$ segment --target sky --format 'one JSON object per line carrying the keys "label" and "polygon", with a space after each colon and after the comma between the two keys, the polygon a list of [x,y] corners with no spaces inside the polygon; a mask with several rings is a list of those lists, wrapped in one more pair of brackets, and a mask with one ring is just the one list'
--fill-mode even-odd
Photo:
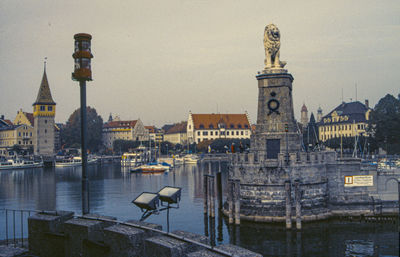
{"label": "sky", "polygon": [[295,116],[299,119],[301,106],[305,103],[310,114],[321,107],[325,115],[342,102],[368,99],[372,108],[387,93],[397,96],[400,92],[399,80],[400,64],[400,0],[380,0],[290,1],[286,0],[272,1],[165,0],[141,1],[106,1],[0,0],[0,114],[13,121],[18,110],[32,112],[32,104],[36,98],[42,77],[45,56],[47,59],[47,74],[53,98],[56,103],[56,122],[65,123],[72,112],[80,106],[79,83],[72,81],[74,34],[84,32],[92,35],[92,67],[93,81],[87,83],[87,104],[95,108],[104,120],[117,115],[123,120],[141,119],[145,125],[155,125],[160,127],[164,124],[187,120],[188,113],[248,113],[253,124],[256,120],[258,92],[256,74],[264,68],[264,57],[263,35],[265,25],[272,23],[277,25],[281,33],[280,59],[287,62],[286,68],[293,76],[293,99]]}

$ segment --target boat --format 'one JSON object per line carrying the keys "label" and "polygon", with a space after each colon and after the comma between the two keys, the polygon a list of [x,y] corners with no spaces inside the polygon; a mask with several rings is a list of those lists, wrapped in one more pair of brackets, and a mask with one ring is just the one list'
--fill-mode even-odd
{"label": "boat", "polygon": [[172,168],[169,164],[164,162],[164,163],[153,162],[143,165],[141,165],[131,168],[131,172],[153,173],[162,173],[167,172]]}
{"label": "boat", "polygon": [[196,155],[190,154],[188,154],[183,157],[184,161],[184,164],[197,164],[199,160],[198,156]]}
{"label": "boat", "polygon": [[[70,167],[81,166],[82,164],[82,158],[79,156],[74,156],[76,157],[69,158],[59,159],[55,161],[55,166],[58,167]],[[89,157],[87,161],[87,164],[93,164],[97,162],[97,159]]]}
{"label": "boat", "polygon": [[129,152],[123,153],[123,155],[121,157],[121,166],[137,166],[145,163],[148,155],[148,152],[145,146],[140,146],[133,152]]}
{"label": "boat", "polygon": [[1,161],[0,164],[0,170],[11,169],[15,169],[34,168],[38,168],[43,167],[43,162],[41,161],[37,161],[21,159],[15,159],[17,160],[11,159],[7,159],[9,160]]}

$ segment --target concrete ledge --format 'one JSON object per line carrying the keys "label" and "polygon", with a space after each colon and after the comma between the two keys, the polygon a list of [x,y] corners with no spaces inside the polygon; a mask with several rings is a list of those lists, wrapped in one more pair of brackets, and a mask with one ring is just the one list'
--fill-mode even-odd
{"label": "concrete ledge", "polygon": [[131,256],[136,256],[140,257],[143,256],[143,242],[146,237],[146,234],[144,230],[124,225],[118,224],[104,229],[104,240],[110,248],[110,257]]}
{"label": "concrete ledge", "polygon": [[103,230],[102,222],[100,221],[84,219],[79,218],[75,218],[67,221],[64,225],[64,231],[66,238],[65,246],[66,252],[66,256],[79,257],[83,251],[83,240],[98,241],[103,241],[103,233],[102,228]]}
{"label": "concrete ledge", "polygon": [[29,217],[28,220],[28,232],[29,250],[33,253],[38,255],[42,257],[56,257],[60,256],[61,257],[65,256],[64,237],[63,230],[64,232],[64,222],[72,218],[74,213],[66,211],[58,211],[56,212],[48,212],[38,213]]}
{"label": "concrete ledge", "polygon": [[31,255],[26,255],[29,253],[27,249],[20,248],[11,246],[0,245],[0,257],[11,257],[28,256],[33,256]]}

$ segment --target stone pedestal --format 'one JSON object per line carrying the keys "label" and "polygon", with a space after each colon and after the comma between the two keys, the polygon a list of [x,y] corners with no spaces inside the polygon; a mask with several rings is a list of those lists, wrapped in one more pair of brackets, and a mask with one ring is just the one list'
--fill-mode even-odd
{"label": "stone pedestal", "polygon": [[64,231],[64,222],[72,218],[74,213],[66,211],[48,212],[38,213],[29,217],[28,219],[29,235],[29,250],[33,253],[43,257],[49,256],[50,257],[65,256],[64,240],[65,238],[63,231]]}

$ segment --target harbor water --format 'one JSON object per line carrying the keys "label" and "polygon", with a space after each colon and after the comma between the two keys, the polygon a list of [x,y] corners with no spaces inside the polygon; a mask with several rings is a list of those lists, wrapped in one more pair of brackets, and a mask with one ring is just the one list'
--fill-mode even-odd
{"label": "harbor water", "polygon": [[[188,165],[175,167],[171,172],[163,174],[147,174],[133,173],[118,164],[108,164],[104,165],[89,165],[90,200],[89,198],[90,212],[115,217],[120,220],[140,219],[142,214],[140,209],[131,203],[141,192],[157,192],[165,186],[174,186],[182,188],[182,196],[178,209],[170,209],[169,227],[170,231],[183,230],[209,236],[214,244],[230,243],[236,244],[267,256],[399,256],[399,231],[398,224],[389,222],[385,223],[372,223],[341,221],[335,220],[303,224],[302,232],[285,230],[284,224],[263,224],[243,223],[239,226],[228,226],[226,219],[216,211],[216,219],[211,219],[203,215],[203,174],[208,171],[208,165]],[[29,210],[65,210],[74,211],[76,215],[81,215],[81,167],[65,167],[63,168],[42,168],[19,170],[6,170],[0,171],[0,240],[12,237],[13,225],[13,214],[19,220],[19,213],[8,212],[6,215],[5,209]],[[168,229],[166,211],[146,218],[147,222],[161,224],[164,230]],[[223,190],[227,177],[227,170],[226,165],[222,165],[222,172]],[[214,173],[219,169],[214,162],[210,172]],[[26,216],[24,216],[23,231],[26,238]],[[16,231],[20,234],[20,223],[16,221]],[[8,226],[6,229],[6,216]]]}

